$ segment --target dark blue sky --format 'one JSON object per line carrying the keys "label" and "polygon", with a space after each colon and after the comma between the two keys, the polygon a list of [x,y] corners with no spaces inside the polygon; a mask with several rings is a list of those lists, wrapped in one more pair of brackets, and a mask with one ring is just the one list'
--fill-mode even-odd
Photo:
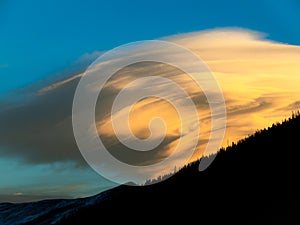
{"label": "dark blue sky", "polygon": [[291,44],[300,44],[300,30],[298,22],[300,18],[300,2],[296,0],[278,0],[274,1],[268,0],[255,1],[251,0],[211,1],[193,1],[189,0],[181,1],[118,1],[114,0],[104,1],[88,1],[70,0],[60,1],[56,0],[46,1],[30,0],[26,1],[16,0],[0,0],[0,78],[1,82],[0,93],[6,92],[58,73],[84,54],[111,49],[119,45],[134,41],[157,38],[174,34],[223,27],[242,27],[267,33],[269,39]]}

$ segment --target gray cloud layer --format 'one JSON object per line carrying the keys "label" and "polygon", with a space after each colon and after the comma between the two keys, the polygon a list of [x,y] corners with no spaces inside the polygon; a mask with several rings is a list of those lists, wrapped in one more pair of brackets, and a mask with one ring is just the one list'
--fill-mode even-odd
{"label": "gray cloud layer", "polygon": [[19,157],[24,158],[27,162],[38,163],[44,163],[56,161],[73,160],[78,160],[81,158],[73,136],[71,118],[73,96],[78,80],[78,78],[58,88],[54,91],[48,92],[42,95],[36,95],[25,102],[21,101],[16,102],[5,109],[1,105],[0,118],[0,131],[1,155],[8,156]]}

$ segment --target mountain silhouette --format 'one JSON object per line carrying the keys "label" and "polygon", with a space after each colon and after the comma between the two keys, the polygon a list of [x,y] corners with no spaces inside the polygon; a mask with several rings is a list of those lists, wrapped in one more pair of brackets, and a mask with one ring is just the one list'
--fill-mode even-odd
{"label": "mountain silhouette", "polygon": [[92,197],[72,200],[50,200],[32,203],[13,204],[7,203],[0,204],[0,224],[21,224],[25,225],[38,224],[57,224],[61,225],[74,224],[102,224],[107,222],[140,223],[182,222],[186,224],[193,221],[199,224],[282,224],[286,225],[300,224],[300,187],[299,183],[300,167],[299,153],[300,149],[300,114],[296,113],[281,123],[277,123],[268,128],[258,131],[237,143],[233,143],[225,149],[220,149],[213,163],[203,172],[198,171],[199,162],[191,163],[180,170],[174,175],[162,182],[147,186],[120,186]]}

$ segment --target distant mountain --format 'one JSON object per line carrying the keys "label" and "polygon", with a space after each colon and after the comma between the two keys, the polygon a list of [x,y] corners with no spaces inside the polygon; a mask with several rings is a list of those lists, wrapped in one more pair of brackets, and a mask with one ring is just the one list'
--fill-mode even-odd
{"label": "distant mountain", "polygon": [[199,224],[276,224],[289,225],[300,224],[300,187],[299,183],[300,173],[300,117],[298,113],[280,124],[275,124],[270,128],[261,130],[250,136],[220,151],[211,166],[203,172],[199,172],[197,162],[191,164],[182,169],[172,177],[160,183],[148,186],[121,186],[92,197],[73,200],[50,200],[33,203],[13,204],[0,204],[0,225],[12,225],[21,224],[25,225],[54,224],[64,225],[71,224],[104,224],[107,218],[111,223],[119,221],[126,223],[161,223],[165,221],[169,224],[174,221],[178,223],[182,221],[186,224],[193,221]]}

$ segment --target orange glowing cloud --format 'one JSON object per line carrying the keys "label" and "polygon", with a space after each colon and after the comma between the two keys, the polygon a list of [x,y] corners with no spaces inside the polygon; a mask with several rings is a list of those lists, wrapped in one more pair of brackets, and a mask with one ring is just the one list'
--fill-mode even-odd
{"label": "orange glowing cloud", "polygon": [[[266,127],[291,115],[292,111],[300,109],[300,46],[289,45],[268,40],[261,33],[240,29],[218,29],[208,31],[191,33],[167,37],[162,39],[176,43],[189,49],[196,54],[208,65],[222,90],[225,98],[227,111],[227,129],[223,147],[244,137],[258,129]],[[152,118],[159,117],[164,120],[166,127],[165,132],[160,131],[160,124],[153,124],[153,130],[157,139],[164,135],[166,137],[157,150],[146,155],[138,154],[131,159],[124,157],[123,147],[115,137],[111,119],[126,120],[125,114],[122,110],[112,115],[110,113],[113,101],[122,88],[140,76],[161,76],[176,82],[188,93],[195,104],[200,121],[200,132],[199,143],[192,160],[201,157],[210,135],[210,110],[205,96],[189,76],[185,74],[180,70],[171,66],[158,63],[151,64],[146,62],[123,69],[110,79],[100,94],[101,100],[96,108],[96,118],[98,133],[113,154],[133,164],[144,165],[159,161],[171,154],[180,140],[184,143],[185,148],[189,148],[189,129],[184,128],[183,136],[180,131],[180,119],[184,119],[191,128],[194,122],[186,112],[186,118],[180,118],[172,105],[161,99],[150,97],[137,102],[131,109],[129,124],[133,135],[142,139],[147,138],[150,134],[149,126]],[[33,160],[50,161],[53,157],[54,161],[59,160],[63,157],[67,160],[78,160],[79,154],[73,154],[76,144],[72,135],[71,110],[73,95],[79,80],[84,74],[79,74],[39,90],[35,100],[18,107],[11,107],[0,112],[0,122],[5,125],[0,127],[0,141],[7,146],[19,145],[5,154],[13,154],[14,150],[29,146]],[[40,127],[48,127],[44,132],[36,132],[36,140],[32,137],[30,129],[40,131]],[[156,173],[167,173],[173,170],[174,166],[166,166]],[[41,115],[48,118],[46,122],[41,119],[37,120],[33,108]],[[23,113],[27,115],[26,122],[15,118],[21,118]],[[160,91],[164,86],[158,84],[154,90]],[[161,49],[161,54],[173,54],[163,49]],[[176,160],[181,161],[181,155],[177,154]],[[22,137],[22,141],[16,142],[16,137]],[[183,61],[186,59],[178,55],[178,60]],[[39,149],[45,149],[42,154]],[[170,90],[171,94],[177,90]],[[1,136],[6,138],[1,141]],[[9,128],[4,131],[3,127]],[[95,92],[100,90],[90,90]],[[122,135],[127,135],[125,131]],[[25,127],[29,129],[21,129]]]}
{"label": "orange glowing cloud", "polygon": [[265,39],[263,34],[251,31],[240,29],[223,29],[179,35],[167,39],[190,49],[203,59],[210,68],[223,90],[226,102],[228,115],[227,132],[223,145],[236,141],[252,133],[256,130],[270,125],[274,122],[279,121],[288,116],[294,111],[299,109],[299,104],[294,104],[300,101],[300,46],[295,46],[271,41]]}

